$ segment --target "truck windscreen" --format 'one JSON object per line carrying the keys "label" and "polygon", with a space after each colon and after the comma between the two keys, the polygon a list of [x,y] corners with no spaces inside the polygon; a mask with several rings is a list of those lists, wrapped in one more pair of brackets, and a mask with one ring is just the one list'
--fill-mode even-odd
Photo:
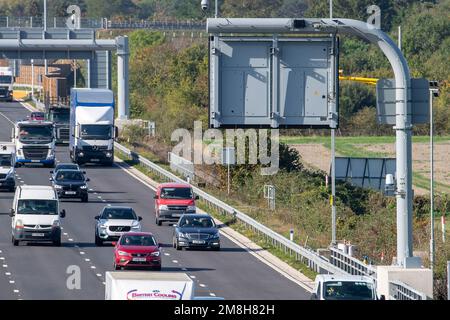
{"label": "truck windscreen", "polygon": [[12,159],[10,158],[12,158],[10,154],[0,154],[0,166],[3,167],[10,167],[12,163],[11,161]]}
{"label": "truck windscreen", "polygon": [[81,138],[88,140],[108,140],[112,138],[111,133],[111,126],[109,125],[81,125]]}
{"label": "truck windscreen", "polygon": [[0,78],[0,84],[11,84],[12,80],[12,76],[1,75]]}
{"label": "truck windscreen", "polygon": [[53,126],[24,126],[20,126],[19,131],[19,138],[20,142],[25,143],[50,143],[53,138]]}
{"label": "truck windscreen", "polygon": [[325,282],[323,286],[324,299],[327,300],[374,300],[373,292],[373,288],[372,284],[365,282],[339,281],[334,281],[330,282]]}
{"label": "truck windscreen", "polygon": [[53,111],[50,114],[50,120],[57,123],[68,123],[70,120],[70,114],[69,112]]}

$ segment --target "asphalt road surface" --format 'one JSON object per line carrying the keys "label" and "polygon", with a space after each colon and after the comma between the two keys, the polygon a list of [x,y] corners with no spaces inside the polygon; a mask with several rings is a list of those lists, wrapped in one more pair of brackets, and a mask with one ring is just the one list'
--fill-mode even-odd
{"label": "asphalt road surface", "polygon": [[[67,215],[62,221],[62,247],[54,247],[50,244],[22,243],[17,248],[11,244],[11,219],[8,214],[13,200],[13,193],[1,191],[0,196],[0,299],[104,299],[105,272],[113,269],[113,248],[109,245],[97,248],[94,243],[95,217],[106,205],[120,205],[133,207],[142,218],[143,231],[151,231],[162,245],[162,271],[178,271],[185,272],[195,280],[197,296],[215,296],[238,300],[253,299],[309,299],[310,294],[298,285],[272,269],[232,242],[222,236],[222,250],[218,252],[190,250],[177,251],[171,247],[173,227],[166,224],[159,227],[155,224],[153,191],[118,167],[104,167],[87,165],[83,167],[90,179],[89,186],[89,203],[82,203],[78,200],[62,200],[60,209],[66,209]],[[26,118],[30,112],[18,103],[0,103],[0,141],[10,141],[12,122]],[[37,185],[49,185],[49,169],[38,166],[17,168],[16,184]],[[70,289],[72,271],[80,269],[81,289]],[[70,162],[67,146],[57,147],[57,161],[62,162]]]}

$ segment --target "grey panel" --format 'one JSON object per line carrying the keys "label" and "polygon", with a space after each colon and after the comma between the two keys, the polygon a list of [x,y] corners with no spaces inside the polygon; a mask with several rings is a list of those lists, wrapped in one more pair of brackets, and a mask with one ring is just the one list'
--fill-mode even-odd
{"label": "grey panel", "polygon": [[383,159],[370,159],[372,160],[368,161],[368,176],[371,177],[379,177],[383,175]]}
{"label": "grey panel", "polygon": [[280,63],[288,67],[293,68],[328,68],[328,53],[329,43],[316,43],[312,42],[302,43],[301,45],[297,42],[281,42],[280,45],[281,59]]}
{"label": "grey panel", "polygon": [[243,106],[244,102],[244,71],[240,70],[226,70],[221,73],[222,79],[222,83],[227,83],[227,85],[223,87],[222,92],[222,114],[224,117],[243,116],[244,112]]}
{"label": "grey panel", "polygon": [[[377,83],[376,91],[377,93],[377,119],[380,124],[388,124],[395,125],[396,106],[395,79],[380,79]],[[429,80],[422,78],[413,78],[411,81],[411,106],[412,124],[427,123],[429,122]]]}
{"label": "grey panel", "polygon": [[256,69],[254,70],[248,69],[245,73],[244,79],[245,83],[244,89],[245,97],[244,106],[245,104],[245,117],[268,117],[269,113],[269,71],[265,70],[260,71]]}
{"label": "grey panel", "polygon": [[327,96],[328,92],[327,83],[327,70],[321,69],[306,69],[305,72],[305,82],[304,86],[305,94],[305,99],[304,103],[305,109],[305,116],[307,117],[311,116],[322,117],[328,117],[328,105]]}
{"label": "grey panel", "polygon": [[336,156],[335,161],[336,167],[335,174],[336,178],[346,179],[347,175],[347,170],[349,162],[349,159],[347,158],[337,158]]}
{"label": "grey panel", "polygon": [[258,43],[254,42],[250,43],[236,42],[230,42],[228,43],[222,42],[220,47],[222,55],[221,56],[222,67],[227,68],[245,67],[260,68],[267,68],[269,65],[269,48],[271,43],[264,42],[262,43]]}
{"label": "grey panel", "polygon": [[366,159],[364,158],[350,158],[350,166],[349,175],[351,175],[353,177],[364,177],[366,173],[365,168],[366,163]]}
{"label": "grey panel", "polygon": [[110,51],[96,51],[93,59],[90,59],[90,70],[91,74],[90,81],[90,88],[103,88],[108,89],[111,87],[110,82],[110,62],[109,64],[110,58]]}
{"label": "grey panel", "polygon": [[280,71],[280,117],[299,117],[304,116],[304,108],[302,108],[302,101],[304,101],[304,74],[302,69],[296,68],[295,69],[282,67]]}

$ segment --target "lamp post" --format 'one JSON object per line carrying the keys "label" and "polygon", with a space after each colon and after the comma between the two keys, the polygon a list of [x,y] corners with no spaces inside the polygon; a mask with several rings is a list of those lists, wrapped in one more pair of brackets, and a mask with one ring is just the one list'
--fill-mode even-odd
{"label": "lamp post", "polygon": [[434,227],[434,157],[433,124],[433,97],[439,97],[439,92],[438,85],[437,81],[430,81],[429,97],[430,105],[429,104],[430,110],[429,109],[430,117],[430,144],[429,148],[430,152],[430,268],[433,273],[435,258],[435,250]]}

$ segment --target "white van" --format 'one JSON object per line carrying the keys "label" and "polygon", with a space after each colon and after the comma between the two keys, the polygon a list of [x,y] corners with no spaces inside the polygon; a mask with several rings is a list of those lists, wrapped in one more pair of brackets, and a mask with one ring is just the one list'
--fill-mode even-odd
{"label": "white van", "polygon": [[61,237],[60,218],[65,217],[65,210],[59,211],[59,202],[57,194],[54,188],[49,186],[17,186],[10,214],[12,218],[11,227],[12,225],[12,243],[16,246],[22,241],[50,241],[56,246],[61,246]]}
{"label": "white van", "polygon": [[377,297],[376,286],[375,281],[371,278],[366,276],[350,275],[317,275],[315,281],[315,286],[310,300],[385,300],[385,296]]}

